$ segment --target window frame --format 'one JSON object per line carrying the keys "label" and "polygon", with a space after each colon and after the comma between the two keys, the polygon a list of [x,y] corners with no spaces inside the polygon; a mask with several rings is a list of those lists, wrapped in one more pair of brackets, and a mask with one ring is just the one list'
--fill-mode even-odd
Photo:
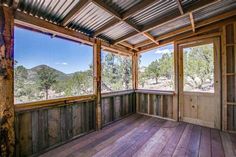
{"label": "window frame", "polygon": [[[131,88],[129,89],[124,89],[112,91],[104,92],[101,90],[101,94],[105,96],[106,95],[111,95],[117,93],[124,93],[132,91],[134,91],[133,82],[134,81],[133,78],[133,59],[131,55],[127,54],[128,55],[120,54],[107,50],[108,49],[101,49],[101,56],[103,52],[108,53],[109,53],[119,56],[123,57],[127,57],[130,58],[131,64],[131,80],[130,78],[131,82]],[[101,82],[102,80],[102,71],[103,71],[102,67],[101,68]],[[102,57],[101,59],[101,66],[102,66]]]}
{"label": "window frame", "polygon": [[171,94],[171,95],[175,94],[177,89],[176,85],[177,69],[177,52],[175,47],[175,43],[174,42],[170,42],[165,44],[164,44],[147,50],[142,52],[138,53],[137,60],[138,60],[140,56],[141,55],[145,53],[147,53],[152,50],[153,50],[170,45],[174,46],[173,47],[173,65],[172,63],[173,71],[173,89],[171,90],[155,89],[140,88],[139,85],[140,85],[139,82],[139,78],[140,74],[139,71],[140,65],[139,67],[139,62],[137,61],[137,89],[136,91],[140,92],[140,91],[148,93],[159,94]]}
{"label": "window frame", "polygon": [[[82,44],[93,47],[92,48],[92,56],[93,72],[92,70],[93,77],[92,75],[93,80],[92,82],[93,92],[90,94],[81,95],[75,96],[67,96],[58,98],[54,98],[46,100],[40,100],[28,102],[17,103],[13,102],[15,107],[20,110],[22,109],[29,108],[31,109],[35,107],[40,108],[38,107],[52,106],[60,104],[68,104],[76,101],[80,101],[95,100],[96,92],[95,88],[94,90],[95,79],[94,70],[95,72],[94,59],[95,61],[94,50],[94,43],[86,42],[80,42],[72,39],[66,36],[67,37],[61,36],[63,35],[59,36],[58,35],[55,37],[65,40],[79,44]],[[51,36],[53,37],[54,35],[50,33],[27,27],[26,27],[22,25],[15,24],[14,26],[14,30],[17,27],[21,29],[22,29],[36,33],[39,33],[47,36]],[[13,66],[13,71],[15,71],[15,69]],[[15,50],[14,48],[14,52],[15,54]],[[15,100],[15,96],[14,94],[14,98]],[[15,30],[14,31],[15,33]],[[14,59],[15,61],[15,58]],[[14,87],[14,84],[13,85]]]}

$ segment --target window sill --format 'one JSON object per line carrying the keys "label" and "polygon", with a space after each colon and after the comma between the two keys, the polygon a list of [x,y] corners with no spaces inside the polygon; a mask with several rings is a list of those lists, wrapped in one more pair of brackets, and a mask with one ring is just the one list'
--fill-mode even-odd
{"label": "window sill", "polygon": [[168,91],[154,90],[140,89],[135,90],[136,93],[153,94],[162,95],[176,95],[175,91]]}
{"label": "window sill", "polygon": [[15,104],[15,111],[18,112],[28,110],[35,109],[46,108],[58,106],[63,106],[71,103],[78,102],[88,101],[95,100],[95,95],[91,94],[91,95],[78,96],[72,97],[68,97],[55,99],[47,100],[32,102],[25,103]]}

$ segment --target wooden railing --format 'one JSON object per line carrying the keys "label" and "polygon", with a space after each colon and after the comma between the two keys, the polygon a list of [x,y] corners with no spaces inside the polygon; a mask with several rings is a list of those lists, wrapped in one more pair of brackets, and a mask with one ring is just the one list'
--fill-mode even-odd
{"label": "wooden railing", "polygon": [[146,90],[140,89],[135,91],[136,93],[136,99],[137,111],[135,112],[142,114],[153,116],[166,119],[173,120],[174,118],[173,114],[174,108],[174,103],[173,98],[175,94],[173,91],[164,91],[150,90]]}
{"label": "wooden railing", "polygon": [[[29,103],[15,105],[16,117],[15,121],[16,141],[16,156],[24,156],[37,155],[71,140],[94,131],[96,127],[96,115],[95,111],[96,107],[96,100],[95,95],[88,95],[86,96],[64,98],[53,100]],[[167,92],[144,90],[128,90],[124,91],[120,91],[109,93],[102,93],[102,125],[103,127],[136,112],[142,114],[169,119],[173,119],[173,100],[174,92]]]}
{"label": "wooden railing", "polygon": [[109,124],[120,119],[133,113],[135,113],[135,95],[133,90],[127,90],[125,91],[121,91],[109,93],[103,93],[102,96],[102,125],[104,126]]}
{"label": "wooden railing", "polygon": [[15,121],[16,143],[16,156],[29,156],[33,154],[36,155],[54,147],[64,143],[70,140],[81,136],[95,130],[95,96],[91,95],[87,96],[75,97],[45,101],[23,104],[15,105],[16,117]]}

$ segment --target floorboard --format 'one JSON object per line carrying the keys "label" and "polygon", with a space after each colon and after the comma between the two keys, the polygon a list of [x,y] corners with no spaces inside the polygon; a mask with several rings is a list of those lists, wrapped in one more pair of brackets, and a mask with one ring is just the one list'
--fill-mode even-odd
{"label": "floorboard", "polygon": [[236,135],[225,132],[221,132],[218,130],[199,126],[182,122],[176,122],[135,114],[107,126],[100,131],[93,132],[47,152],[41,155],[41,157],[50,157],[54,156],[61,157],[133,157],[185,157],[183,156],[192,157],[236,157]]}

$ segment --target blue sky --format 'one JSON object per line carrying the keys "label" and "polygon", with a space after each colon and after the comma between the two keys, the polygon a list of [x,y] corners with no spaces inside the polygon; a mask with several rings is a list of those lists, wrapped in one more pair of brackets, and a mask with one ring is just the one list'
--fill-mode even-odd
{"label": "blue sky", "polygon": [[143,67],[143,66],[147,67],[151,62],[161,58],[161,56],[165,53],[169,53],[174,52],[174,49],[173,44],[168,44],[170,45],[163,46],[156,49],[151,50],[141,54],[141,61],[140,66]]}
{"label": "blue sky", "polygon": [[[92,47],[63,39],[58,38],[56,37],[52,38],[51,36],[43,34],[16,27],[15,28],[15,35],[14,54],[15,60],[19,63],[16,65],[22,65],[29,69],[39,65],[44,64],[54,68],[68,74],[73,72],[86,70],[89,69],[89,65],[92,64],[93,58],[93,51]],[[163,53],[173,52],[173,45],[171,44],[143,53],[141,59],[141,66],[147,66],[153,61],[160,58]]]}
{"label": "blue sky", "polygon": [[92,63],[93,57],[93,51],[92,47],[63,39],[57,38],[51,38],[51,36],[26,30],[21,28],[15,27],[15,37],[14,54],[15,60],[19,63],[16,65],[22,65],[29,69],[30,68],[43,64],[47,65],[68,74],[68,73],[72,73],[77,71],[84,70],[88,69],[90,64]]}

